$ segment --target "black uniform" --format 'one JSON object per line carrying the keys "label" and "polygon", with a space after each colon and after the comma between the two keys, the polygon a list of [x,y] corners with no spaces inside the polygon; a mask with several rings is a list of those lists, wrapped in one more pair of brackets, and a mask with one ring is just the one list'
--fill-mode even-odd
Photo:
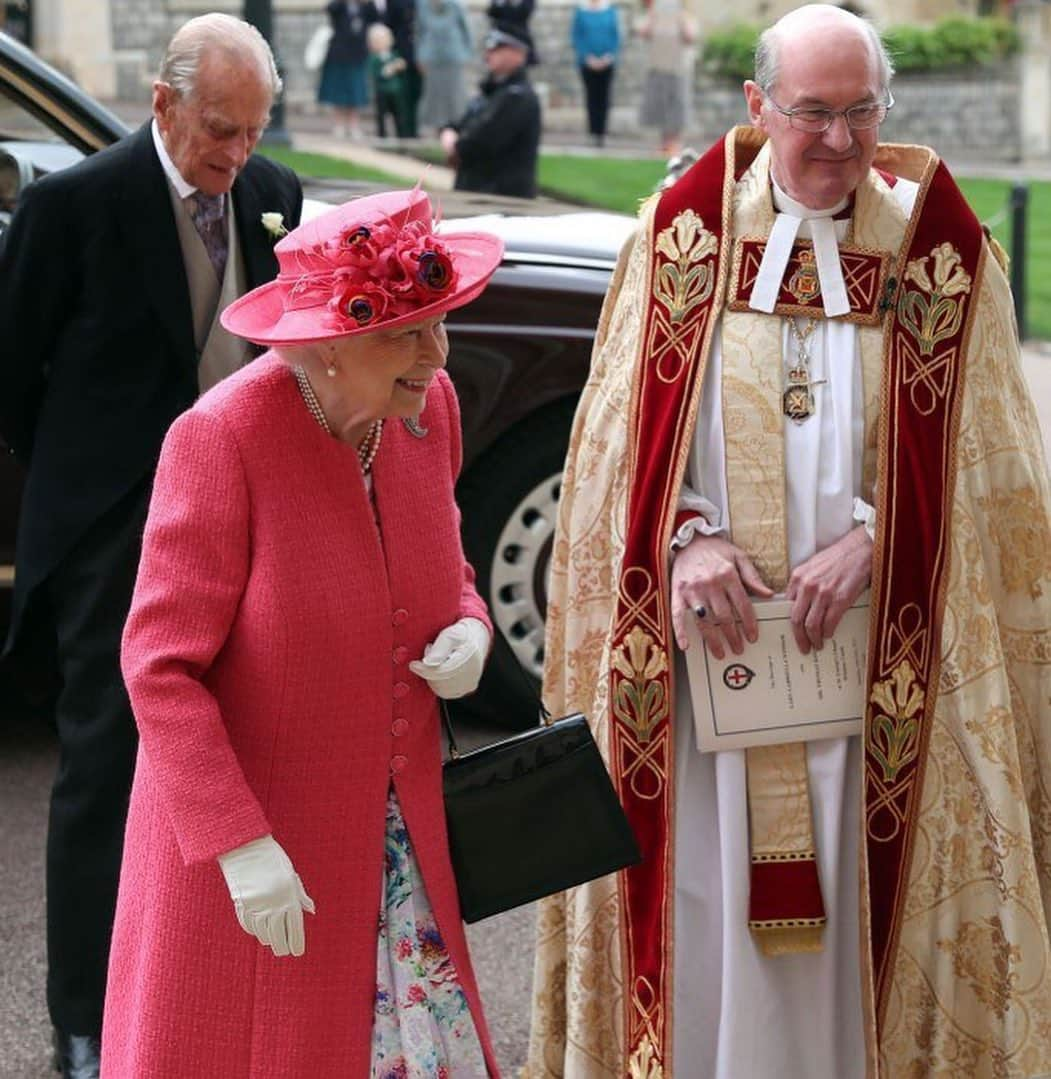
{"label": "black uniform", "polygon": [[464,115],[455,127],[459,134],[457,149],[459,160],[455,184],[457,189],[524,197],[535,197],[537,157],[541,127],[540,105],[524,66],[502,81],[489,76],[480,85],[480,93],[470,102]]}

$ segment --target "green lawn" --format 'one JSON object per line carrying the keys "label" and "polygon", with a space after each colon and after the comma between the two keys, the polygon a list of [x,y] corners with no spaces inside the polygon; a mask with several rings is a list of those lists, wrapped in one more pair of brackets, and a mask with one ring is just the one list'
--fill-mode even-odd
{"label": "green lawn", "polygon": [[[1051,341],[1051,182],[1029,182],[1029,198],[1027,215],[1026,316],[1028,336]],[[960,181],[960,186],[978,217],[990,226],[994,236],[1010,254],[1010,216],[1006,210],[1011,186],[1008,181],[964,179]]]}
{"label": "green lawn", "polygon": [[659,158],[611,158],[570,155],[543,154],[539,160],[538,183],[543,193],[571,201],[584,203],[631,214],[637,211],[640,201],[653,191],[665,173],[665,162]]}
{"label": "green lawn", "polygon": [[[664,162],[657,158],[612,158],[543,153],[539,166],[539,184],[543,193],[569,201],[634,214],[641,200],[654,190],[664,171]],[[1031,182],[1028,219],[1027,296],[1028,335],[1051,341],[1051,182]],[[302,175],[370,180],[400,186],[405,182],[373,169],[359,167],[345,161],[321,155],[299,153],[287,149],[266,147],[263,152],[289,165]],[[963,179],[959,183],[979,218],[991,226],[994,236],[1010,251],[1010,221],[1005,211],[1011,185],[1007,181]],[[436,147],[429,153],[420,155],[436,160]]]}
{"label": "green lawn", "polygon": [[334,178],[367,181],[403,187],[403,182],[397,177],[379,170],[355,164],[346,160],[326,155],[296,151],[289,148],[270,145],[258,146],[258,152],[287,165],[302,176],[323,179]]}

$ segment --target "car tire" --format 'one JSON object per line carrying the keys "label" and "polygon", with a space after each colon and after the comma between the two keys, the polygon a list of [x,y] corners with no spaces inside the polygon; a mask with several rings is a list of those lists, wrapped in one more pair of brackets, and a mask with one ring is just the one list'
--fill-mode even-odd
{"label": "car tire", "polygon": [[495,640],[485,674],[477,692],[464,704],[483,721],[502,727],[522,729],[538,722],[537,696],[542,674],[547,574],[555,528],[561,477],[576,401],[566,399],[526,418],[505,434],[466,472],[458,487],[465,552],[476,571],[478,589],[486,602],[498,634],[502,633],[509,647]]}

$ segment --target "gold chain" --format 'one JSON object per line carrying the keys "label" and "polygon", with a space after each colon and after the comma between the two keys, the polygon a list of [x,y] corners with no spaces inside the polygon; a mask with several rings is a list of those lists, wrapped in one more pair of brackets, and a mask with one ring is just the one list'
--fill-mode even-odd
{"label": "gold chain", "polygon": [[[330,436],[332,431],[311,383],[304,369],[297,365],[293,370],[299,390],[308,410],[319,425]],[[379,449],[383,430],[383,419],[376,419],[370,426],[364,437],[358,445],[356,450],[363,473],[369,473]]]}
{"label": "gold chain", "polygon": [[787,321],[796,345],[796,360],[790,363],[784,386],[783,397],[783,414],[798,424],[803,423],[815,413],[815,402],[811,387],[823,384],[828,380],[812,380],[810,368],[810,339],[817,325],[817,319],[805,319],[802,330],[794,317],[789,317]]}

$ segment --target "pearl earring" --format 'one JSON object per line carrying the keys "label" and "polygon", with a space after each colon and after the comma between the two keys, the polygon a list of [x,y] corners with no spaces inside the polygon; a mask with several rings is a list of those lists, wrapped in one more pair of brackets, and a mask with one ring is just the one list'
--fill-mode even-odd
{"label": "pearl earring", "polygon": [[337,368],[334,361],[330,361],[326,369],[326,373],[328,377],[332,378],[336,377],[337,373]]}

